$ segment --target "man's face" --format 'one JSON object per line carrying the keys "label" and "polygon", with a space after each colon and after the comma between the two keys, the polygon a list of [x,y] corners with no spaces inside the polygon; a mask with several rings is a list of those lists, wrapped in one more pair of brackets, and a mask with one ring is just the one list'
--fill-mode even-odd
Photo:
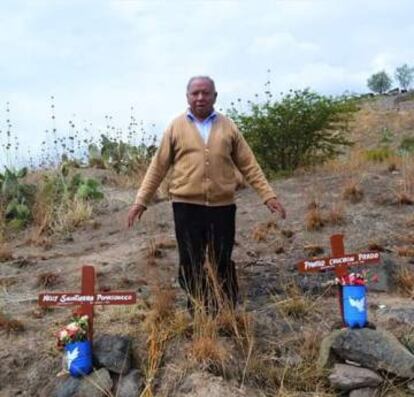
{"label": "man's face", "polygon": [[187,100],[192,112],[197,118],[202,119],[206,118],[213,110],[213,107],[217,97],[217,94],[214,89],[210,81],[205,79],[196,79],[192,81],[190,86],[187,92]]}

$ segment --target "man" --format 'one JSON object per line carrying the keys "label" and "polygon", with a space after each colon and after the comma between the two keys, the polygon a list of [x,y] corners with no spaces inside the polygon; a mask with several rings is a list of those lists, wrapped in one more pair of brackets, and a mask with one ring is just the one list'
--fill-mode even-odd
{"label": "man", "polygon": [[214,106],[217,96],[214,81],[206,76],[198,76],[190,79],[187,88],[187,99],[189,106],[187,112],[174,119],[165,132],[158,149],[152,160],[133,204],[128,213],[128,226],[131,227],[136,219],[140,219],[168,170],[172,168],[172,174],[169,193],[172,199],[175,228],[179,254],[179,283],[187,293],[190,312],[197,301],[208,308],[209,303],[217,309],[219,295],[227,301],[231,307],[235,307],[238,290],[235,266],[231,259],[235,234],[235,216],[236,208],[234,201],[236,186],[235,167],[237,167],[246,180],[256,191],[272,213],[277,211],[284,219],[287,214],[267,181],[250,148],[232,120],[214,110]]}

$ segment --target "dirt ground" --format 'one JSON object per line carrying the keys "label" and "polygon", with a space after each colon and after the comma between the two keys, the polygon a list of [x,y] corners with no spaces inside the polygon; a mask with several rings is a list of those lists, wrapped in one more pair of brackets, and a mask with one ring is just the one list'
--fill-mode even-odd
{"label": "dirt ground", "polygon": [[[132,230],[125,227],[126,213],[136,191],[105,186],[105,201],[99,205],[94,220],[68,235],[59,238],[47,249],[26,244],[27,234],[23,234],[9,243],[14,258],[0,265],[0,308],[6,316],[22,322],[25,331],[1,331],[0,368],[1,396],[35,396],[60,370],[60,354],[54,347],[53,333],[67,320],[69,308],[58,308],[44,312],[37,305],[38,294],[44,290],[79,291],[81,265],[94,264],[97,274],[97,290],[131,289],[137,291],[139,301],[151,299],[151,293],[156,288],[168,286],[177,289],[177,305],[184,306],[183,293],[176,287],[177,253],[175,248],[171,204],[166,201],[152,205]],[[378,165],[358,174],[357,178],[364,195],[360,202],[353,204],[344,198],[343,191],[352,176],[347,172],[334,172],[324,169],[273,182],[274,187],[288,212],[287,220],[281,220],[270,214],[253,191],[245,189],[238,192],[237,231],[234,258],[237,264],[242,296],[252,312],[258,312],[267,306],[282,287],[283,281],[296,274],[296,262],[308,257],[310,245],[320,247],[319,256],[329,255],[329,235],[344,233],[346,252],[358,252],[369,249],[375,242],[395,264],[413,266],[413,257],[398,256],[398,246],[414,246],[413,206],[396,204],[394,196],[402,177],[401,171],[388,171],[385,165]],[[382,320],[377,307],[402,307],[412,305],[412,298],[400,296],[394,289],[387,292],[369,294],[370,318],[379,324]],[[319,230],[307,230],[306,216],[314,203],[324,212],[340,214],[340,220],[335,224],[327,224]],[[117,310],[127,310],[120,308],[96,308],[97,318],[95,333],[123,331],[123,322],[107,320]],[[322,303],[324,324],[313,324],[327,331],[339,317],[336,297],[316,298]],[[42,275],[49,272],[58,276],[50,286]]]}

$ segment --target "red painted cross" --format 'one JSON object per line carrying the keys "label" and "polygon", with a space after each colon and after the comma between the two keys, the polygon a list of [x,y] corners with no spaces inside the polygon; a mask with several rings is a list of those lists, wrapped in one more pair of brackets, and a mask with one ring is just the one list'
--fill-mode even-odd
{"label": "red painted cross", "polygon": [[39,294],[38,304],[43,307],[60,306],[79,305],[77,312],[78,316],[87,315],[89,320],[89,340],[92,340],[93,336],[93,327],[94,305],[123,305],[136,303],[136,293],[129,291],[116,291],[95,293],[95,270],[93,266],[82,266],[82,280],[81,293],[69,292],[46,292]]}
{"label": "red painted cross", "polygon": [[[372,264],[377,264],[380,260],[380,256],[379,252],[365,252],[354,254],[345,254],[343,239],[343,235],[337,234],[330,237],[332,256],[323,258],[316,259],[304,260],[298,263],[299,272],[324,272],[333,270],[338,278],[345,277],[348,273],[348,267],[357,265]],[[339,284],[339,297],[341,314],[343,320],[342,289]]]}

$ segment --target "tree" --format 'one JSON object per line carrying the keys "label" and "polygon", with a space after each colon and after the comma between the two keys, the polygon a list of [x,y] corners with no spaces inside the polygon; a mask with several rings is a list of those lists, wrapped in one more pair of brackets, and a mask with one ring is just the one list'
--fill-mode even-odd
{"label": "tree", "polygon": [[234,120],[254,152],[259,163],[266,173],[270,175],[284,171],[290,171],[300,166],[318,163],[339,154],[341,146],[351,144],[345,134],[351,115],[356,109],[355,101],[344,97],[335,98],[323,96],[309,90],[299,90],[290,92],[279,101],[272,101],[270,95],[265,103],[258,104],[250,102],[250,108],[248,112],[240,112],[234,107],[228,111],[229,116]]}
{"label": "tree", "polygon": [[395,73],[395,77],[398,81],[401,89],[406,90],[409,88],[414,78],[414,68],[410,67],[406,64],[396,68]]}
{"label": "tree", "polygon": [[382,94],[386,91],[391,87],[392,80],[385,71],[381,71],[372,75],[367,81],[367,85],[369,89],[380,94]]}

